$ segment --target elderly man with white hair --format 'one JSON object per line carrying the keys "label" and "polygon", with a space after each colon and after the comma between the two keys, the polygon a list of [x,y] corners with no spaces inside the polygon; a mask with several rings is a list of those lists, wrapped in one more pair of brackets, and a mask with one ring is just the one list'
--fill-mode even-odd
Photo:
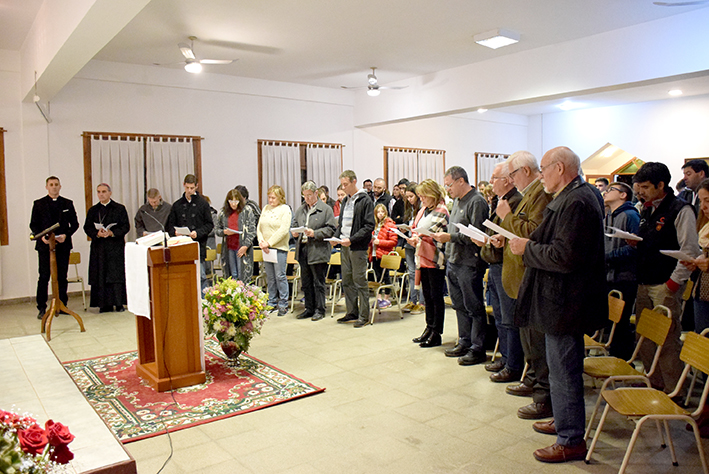
{"label": "elderly man with white hair", "polygon": [[509,244],[513,254],[522,256],[526,268],[517,303],[516,324],[523,327],[530,327],[544,333],[554,419],[550,422],[535,422],[534,430],[557,435],[554,445],[534,451],[535,458],[542,462],[562,462],[584,459],[587,450],[584,438],[585,416],[583,372],[584,347],[583,334],[602,327],[608,311],[605,284],[603,200],[598,190],[584,181],[580,174],[580,158],[567,147],[557,147],[547,152],[542,159],[540,169],[545,190],[555,197],[546,208],[543,221],[530,237],[512,239]]}

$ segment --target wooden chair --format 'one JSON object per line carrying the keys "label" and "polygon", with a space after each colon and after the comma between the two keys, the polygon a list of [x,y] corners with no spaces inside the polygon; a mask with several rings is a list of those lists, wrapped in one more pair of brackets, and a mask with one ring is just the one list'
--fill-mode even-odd
{"label": "wooden chair", "polygon": [[81,262],[81,256],[80,252],[71,251],[69,258],[69,265],[74,265],[74,276],[66,278],[68,283],[80,283],[81,287],[83,302],[84,311],[87,311],[85,288],[84,280],[82,276],[80,276],[78,270],[78,266]]}
{"label": "wooden chair", "polygon": [[331,254],[328,264],[328,268],[326,274],[326,283],[329,287],[329,294],[328,298],[331,302],[331,317],[334,317],[335,306],[340,300],[342,296],[342,281],[338,274],[334,278],[331,274],[331,270],[333,266],[341,266],[341,252],[335,252]]}
{"label": "wooden chair", "polygon": [[[698,374],[697,370],[692,370],[692,378],[687,393],[684,404],[688,405],[690,400],[691,400],[695,385]],[[705,328],[700,334],[703,336],[707,336],[709,333],[709,328]]]}
{"label": "wooden chair", "polygon": [[215,273],[217,272],[221,273],[222,277],[226,279],[227,275],[224,275],[223,269],[222,254],[222,243],[218,243],[217,245],[216,252],[216,259],[213,264],[213,266]]}
{"label": "wooden chair", "polygon": [[[645,381],[653,374],[657,366],[661,352],[672,322],[671,317],[671,312],[666,306],[658,305],[652,310],[644,309],[636,331],[640,336],[630,360],[626,361],[613,357],[588,357],[584,359],[584,373],[594,379],[605,379],[601,389],[601,394],[611,384],[620,381]],[[641,346],[645,339],[653,341],[657,346],[653,360],[650,368],[644,367],[645,373],[638,371],[632,364],[637,357]],[[588,439],[601,402],[601,396],[599,395],[588,423],[584,439]],[[666,317],[657,311],[663,309],[666,313]]]}
{"label": "wooden chair", "polygon": [[[250,283],[259,286],[263,289],[267,284],[267,277],[265,271],[264,265],[260,264],[259,267],[259,275],[253,275]],[[263,263],[263,256],[262,249],[254,247],[253,252],[253,263]]]}
{"label": "wooden chair", "polygon": [[[668,423],[669,420],[680,420],[691,425],[695,438],[702,466],[705,474],[709,473],[696,420],[703,410],[709,393],[709,383],[705,384],[698,407],[691,413],[678,405],[671,399],[679,395],[691,367],[709,375],[709,339],[693,332],[688,334],[679,357],[686,365],[673,392],[669,394],[647,387],[627,387],[602,391],[600,395],[607,403],[586,457],[586,463],[589,463],[607,416],[611,409],[623,416],[637,421],[618,474],[624,473],[643,424],[651,419],[656,421],[663,449],[665,445],[664,438],[660,424],[660,420],[664,426],[668,441],[673,465],[678,466],[677,460]],[[640,324],[646,316],[643,311]]]}
{"label": "wooden chair", "polygon": [[289,250],[287,257],[287,265],[293,265],[293,274],[287,276],[288,283],[292,285],[291,298],[291,313],[294,312],[294,308],[295,300],[299,290],[299,285],[301,277],[301,271],[299,263],[295,256],[295,250]]}
{"label": "wooden chair", "polygon": [[372,310],[371,324],[374,324],[375,315],[381,313],[381,309],[377,308],[377,299],[376,297],[386,289],[392,290],[392,295],[397,297],[397,307],[401,319],[403,319],[403,313],[401,309],[401,300],[396,294],[397,292],[396,279],[392,278],[391,283],[387,284],[383,283],[386,274],[398,270],[401,264],[401,257],[395,252],[393,251],[388,254],[382,256],[380,264],[382,271],[380,278],[378,282],[369,282],[369,287],[375,290],[375,298],[372,306]]}
{"label": "wooden chair", "polygon": [[607,343],[603,343],[599,340],[602,336],[602,331],[598,331],[593,336],[584,335],[585,352],[589,356],[591,351],[596,351],[608,356],[608,350],[612,342],[616,327],[621,318],[625,304],[622,293],[617,290],[611,290],[608,295],[608,301],[609,311],[608,318],[612,323]]}
{"label": "wooden chair", "polygon": [[217,250],[207,247],[205,262],[209,264],[206,275],[207,280],[211,280],[213,286],[216,284],[216,274],[214,268],[214,263],[217,257]]}
{"label": "wooden chair", "polygon": [[[404,264],[405,269],[402,273],[401,268],[401,264],[399,268],[393,274],[393,278],[399,280],[399,300],[403,301],[403,295],[405,286],[405,282],[409,280],[408,270]],[[394,250],[401,258],[404,263],[406,258],[405,249],[401,247],[396,247]],[[410,296],[411,290],[407,294],[406,303],[410,302]]]}

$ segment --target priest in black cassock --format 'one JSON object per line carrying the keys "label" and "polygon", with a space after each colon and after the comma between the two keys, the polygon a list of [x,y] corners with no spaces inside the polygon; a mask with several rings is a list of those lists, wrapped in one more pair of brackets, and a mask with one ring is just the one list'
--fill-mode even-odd
{"label": "priest in black cassock", "polygon": [[91,287],[90,307],[99,307],[101,313],[113,311],[114,305],[117,312],[125,311],[126,297],[125,262],[125,235],[130,231],[130,222],[125,206],[111,200],[111,189],[109,185],[103,183],[97,186],[97,194],[100,202],[93,206],[88,210],[84,228],[85,233],[92,239],[89,266],[89,283]]}

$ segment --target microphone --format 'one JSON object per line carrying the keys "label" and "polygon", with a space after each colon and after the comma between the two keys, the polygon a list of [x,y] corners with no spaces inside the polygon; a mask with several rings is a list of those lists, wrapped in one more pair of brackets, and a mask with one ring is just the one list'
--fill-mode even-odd
{"label": "microphone", "polygon": [[144,209],[140,209],[143,213],[155,221],[160,227],[163,233],[164,243],[164,248],[163,252],[164,256],[164,262],[169,263],[171,259],[170,250],[167,244],[167,234],[164,226],[157,218],[150,214]]}

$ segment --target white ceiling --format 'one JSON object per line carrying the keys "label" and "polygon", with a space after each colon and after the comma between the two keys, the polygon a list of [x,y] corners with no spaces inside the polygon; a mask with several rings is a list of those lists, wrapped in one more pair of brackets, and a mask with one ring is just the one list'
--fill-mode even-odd
{"label": "white ceiling", "polygon": [[[174,63],[163,67],[181,68],[182,57],[176,44],[193,35],[199,38],[194,47],[198,58],[239,59],[234,64],[205,66],[207,72],[334,88],[365,85],[370,66],[377,66],[380,85],[490,59],[495,57],[564,42],[702,8],[709,4],[675,7],[655,6],[651,0],[443,0],[357,0],[351,1],[277,0],[153,0],[96,55],[94,59],[135,64]],[[0,49],[19,50],[42,0],[0,0]],[[646,84],[642,87],[598,92],[593,96],[609,104],[666,97],[666,85]],[[492,51],[474,43],[473,35],[499,27],[514,30],[522,35],[519,44]],[[519,104],[504,110],[516,113],[539,113],[543,103]],[[693,78],[695,88],[709,94],[709,84],[705,77]]]}

